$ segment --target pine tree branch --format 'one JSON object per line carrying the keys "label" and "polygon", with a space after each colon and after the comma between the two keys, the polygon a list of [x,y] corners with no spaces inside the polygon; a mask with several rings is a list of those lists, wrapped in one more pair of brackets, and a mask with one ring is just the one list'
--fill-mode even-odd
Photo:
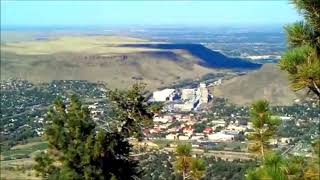
{"label": "pine tree branch", "polygon": [[[313,85],[318,93],[319,95],[320,93],[320,89],[315,82],[316,81],[312,81]],[[319,97],[320,99],[320,96]]]}

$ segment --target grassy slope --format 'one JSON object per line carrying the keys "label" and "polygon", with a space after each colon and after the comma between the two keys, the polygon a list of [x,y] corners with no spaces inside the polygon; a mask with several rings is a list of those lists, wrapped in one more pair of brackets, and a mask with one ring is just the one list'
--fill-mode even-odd
{"label": "grassy slope", "polygon": [[[116,46],[120,44],[133,43],[147,43],[148,41],[141,39],[128,37],[116,36],[85,36],[77,37],[79,36],[71,37],[66,36],[64,37],[56,38],[48,40],[40,41],[31,41],[11,42],[5,43],[5,45],[1,48],[3,51],[12,52],[22,55],[29,55],[50,54],[64,52],[72,52],[77,53],[75,52],[85,53],[83,52],[92,53],[118,53],[127,52],[130,50],[137,51],[132,48],[117,48]],[[142,48],[140,49],[146,50],[146,48]]]}
{"label": "grassy slope", "polygon": [[[47,41],[30,41],[14,43],[7,43],[1,47],[2,51],[1,64],[1,78],[6,79],[12,77],[22,77],[35,82],[40,81],[47,81],[57,79],[80,79],[94,81],[105,81],[111,88],[123,88],[135,82],[135,77],[143,77],[143,82],[147,83],[149,88],[152,89],[184,79],[196,79],[208,73],[216,72],[216,70],[200,66],[194,63],[195,59],[192,55],[185,51],[181,50],[166,50],[145,48],[127,47],[120,47],[121,44],[126,44],[153,43],[142,39],[113,36],[101,36],[99,37],[64,37]],[[128,57],[124,60],[120,59],[124,56]],[[108,57],[103,60],[102,57]]]}
{"label": "grassy slope", "polygon": [[298,98],[297,94],[293,92],[290,88],[287,75],[283,72],[274,64],[265,64],[261,69],[247,74],[242,76],[236,77],[226,81],[220,86],[215,87],[213,91],[216,96],[222,96],[227,98],[233,103],[240,105],[246,105],[251,104],[253,100],[260,99],[268,99],[272,104],[279,105],[288,105],[293,103],[294,99]]}
{"label": "grassy slope", "polygon": [[47,149],[48,146],[47,142],[41,141],[39,142],[34,142],[21,145],[18,145],[14,146],[9,150],[1,152],[1,159],[3,159],[7,157],[10,157],[11,159],[15,159],[19,156],[27,156],[32,157],[35,153],[36,151],[43,150]]}
{"label": "grassy slope", "polygon": [[[1,159],[5,158],[10,156],[11,160],[1,160],[1,174],[0,179],[7,180],[40,179],[40,178],[35,176],[35,172],[32,169],[33,163],[34,163],[33,159],[36,153],[40,152],[39,151],[47,149],[47,142],[42,141],[39,141],[35,142],[31,142],[26,144],[13,146],[10,150],[5,151],[1,152]],[[26,157],[17,159],[16,158],[20,156],[21,158],[21,155]]]}

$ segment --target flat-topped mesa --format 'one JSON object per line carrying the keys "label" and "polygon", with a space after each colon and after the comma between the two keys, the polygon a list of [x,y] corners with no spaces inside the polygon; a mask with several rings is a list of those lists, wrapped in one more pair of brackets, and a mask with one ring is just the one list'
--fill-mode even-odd
{"label": "flat-topped mesa", "polygon": [[137,38],[113,36],[75,36],[36,41],[13,42],[1,44],[2,57],[1,78],[6,79],[14,77],[23,77],[34,82],[44,82],[54,80],[75,80],[104,81],[110,88],[126,88],[138,80],[148,84],[147,88],[151,90],[156,88],[168,86],[181,81],[188,80],[194,80],[202,78],[206,74],[222,73],[240,69],[246,71],[260,67],[260,65],[240,59],[230,58],[218,52],[213,51],[199,44],[175,44],[154,42]]}

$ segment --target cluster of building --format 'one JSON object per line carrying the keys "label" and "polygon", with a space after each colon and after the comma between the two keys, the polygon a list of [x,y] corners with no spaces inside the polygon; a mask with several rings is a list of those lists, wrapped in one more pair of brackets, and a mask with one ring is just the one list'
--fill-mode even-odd
{"label": "cluster of building", "polygon": [[200,83],[199,87],[197,88],[183,89],[165,89],[158,91],[153,92],[153,94],[152,101],[161,102],[166,102],[166,107],[164,108],[170,111],[178,111],[187,112],[199,109],[199,108],[202,104],[206,104],[209,102],[211,95],[210,95],[205,83]]}
{"label": "cluster of building", "polygon": [[[246,131],[251,124],[239,125],[239,122],[232,123],[228,125],[224,120],[220,120],[212,121],[209,124],[202,123],[207,120],[206,118],[200,118],[193,114],[186,114],[172,113],[170,114],[162,115],[158,115],[154,116],[153,123],[154,121],[154,127],[150,129],[146,129],[145,132],[149,137],[160,137],[164,138],[168,140],[180,140],[203,141],[220,142],[229,141],[233,141],[237,139],[241,133]],[[202,132],[196,132],[194,126],[201,123],[205,124],[205,127]]]}
{"label": "cluster of building", "polygon": [[[143,129],[145,134],[148,139],[164,139],[172,141],[190,141],[194,146],[195,144],[210,143],[232,142],[239,141],[246,141],[245,138],[246,135],[253,131],[253,126],[251,122],[234,120],[236,121],[227,122],[223,119],[212,120],[208,123],[206,118],[202,118],[192,113],[189,114],[171,113],[170,114],[160,115],[155,115],[153,119],[154,124],[153,128]],[[271,139],[270,143],[274,145],[283,146],[290,144],[295,140],[291,137],[289,138],[283,138]],[[200,124],[205,126],[201,132],[197,131],[195,127]]]}
{"label": "cluster of building", "polygon": [[0,83],[0,87],[2,91],[11,90],[16,90],[30,88],[34,85],[33,84],[25,80],[17,79],[10,79],[6,80],[1,80]]}
{"label": "cluster of building", "polygon": [[[200,83],[197,88],[171,89],[165,89],[153,92],[152,101],[160,102],[164,102],[165,105],[164,110],[166,113],[162,115],[156,115],[153,120],[154,122],[154,127],[150,129],[145,129],[149,137],[161,137],[170,140],[188,140],[201,142],[202,141],[220,142],[227,141],[232,141],[237,139],[240,132],[244,132],[247,128],[247,125],[238,125],[233,124],[227,125],[226,121],[222,119],[220,120],[214,120],[209,123],[203,123],[208,119],[198,117],[197,115],[190,113],[193,111],[197,111],[202,105],[206,105],[212,97],[209,93],[208,89],[205,83]],[[202,132],[196,131],[194,127],[198,124],[203,124],[206,126]],[[216,84],[222,83],[221,81],[217,81]],[[187,111],[190,114],[186,114]]]}

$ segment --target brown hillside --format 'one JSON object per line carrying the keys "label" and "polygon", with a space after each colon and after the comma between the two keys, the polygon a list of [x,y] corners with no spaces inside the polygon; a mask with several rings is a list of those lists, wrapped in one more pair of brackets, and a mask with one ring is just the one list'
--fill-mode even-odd
{"label": "brown hillside", "polygon": [[213,91],[216,96],[222,96],[226,98],[231,102],[238,105],[246,105],[251,104],[253,100],[260,99],[266,99],[270,101],[274,105],[289,105],[293,103],[295,99],[299,98],[297,94],[291,90],[288,83],[288,79],[287,74],[279,69],[276,64],[264,64],[262,68],[256,71],[250,72],[248,74],[230,79],[223,82],[222,86],[215,87]]}
{"label": "brown hillside", "polygon": [[184,79],[196,79],[208,73],[213,73],[219,71],[214,69],[201,66],[196,63],[197,59],[185,50],[167,50],[152,48],[122,47],[119,45],[124,44],[154,43],[141,39],[127,37],[109,36],[102,36],[100,37],[65,37],[43,41],[29,41],[1,44],[1,79],[16,78],[21,78],[37,82],[44,82],[52,80],[78,80],[103,81],[111,88],[125,88],[132,84],[138,80],[147,83],[149,89],[153,89],[162,86],[168,85]]}

